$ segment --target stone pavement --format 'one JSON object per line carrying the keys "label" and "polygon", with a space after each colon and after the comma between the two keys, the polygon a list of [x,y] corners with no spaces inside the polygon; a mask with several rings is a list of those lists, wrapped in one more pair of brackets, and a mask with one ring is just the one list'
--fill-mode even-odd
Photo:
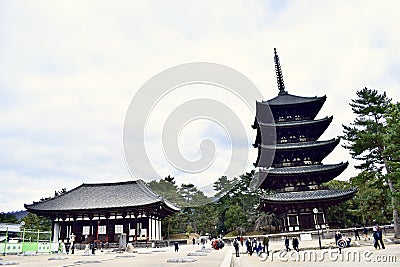
{"label": "stone pavement", "polygon": [[[386,250],[375,250],[372,245],[371,241],[364,241],[356,242],[352,247],[343,249],[341,254],[338,253],[338,249],[334,246],[334,240],[329,239],[325,239],[321,241],[325,248],[321,251],[319,248],[318,240],[304,241],[300,241],[300,252],[291,251],[285,254],[283,241],[270,242],[270,256],[266,257],[249,256],[245,253],[245,248],[241,246],[241,256],[236,258],[233,247],[228,245],[221,250],[210,250],[206,253],[190,256],[187,253],[194,253],[202,248],[198,245],[181,245],[178,253],[174,251],[174,247],[162,248],[140,248],[136,249],[136,253],[118,253],[106,251],[103,252],[97,251],[96,255],[84,256],[83,251],[79,251],[74,255],[54,255],[46,254],[31,256],[22,256],[14,255],[0,256],[0,265],[7,263],[16,263],[20,266],[36,267],[75,266],[81,265],[92,266],[115,266],[122,267],[129,266],[152,267],[191,266],[197,267],[201,266],[212,267],[275,266],[347,266],[363,267],[380,265],[385,266],[398,266],[400,261],[400,245],[392,243],[386,240]],[[179,263],[169,263],[167,260],[179,258],[190,259],[195,259],[195,262]]]}
{"label": "stone pavement", "polygon": [[338,249],[334,245],[334,240],[330,239],[322,240],[323,249],[320,251],[318,240],[306,241],[300,242],[300,252],[292,250],[287,253],[284,249],[284,242],[274,242],[270,243],[270,255],[266,258],[264,254],[258,257],[254,254],[252,256],[248,256],[245,251],[245,247],[241,248],[241,252],[240,257],[235,257],[234,250],[230,247],[233,253],[230,267],[257,266],[333,266],[377,266],[378,264],[384,266],[399,266],[400,258],[400,245],[390,242],[390,240],[385,240],[386,249],[382,250],[375,250],[371,240],[367,241],[362,240],[354,243],[352,247],[342,249],[341,255]]}
{"label": "stone pavement", "polygon": [[[141,248],[135,249],[137,253],[118,253],[106,251],[102,252],[96,250],[96,255],[83,255],[83,251],[74,251],[77,253],[73,255],[57,254],[58,255],[44,254],[32,256],[24,256],[12,255],[0,256],[0,265],[7,263],[18,263],[18,266],[37,267],[37,266],[44,267],[76,266],[80,265],[89,266],[115,266],[122,267],[126,266],[157,267],[189,266],[198,267],[202,266],[213,267],[229,267],[232,256],[231,246],[220,250],[207,250],[208,253],[203,253],[201,257],[200,255],[187,256],[188,253],[194,253],[202,247],[198,245],[181,245],[179,251],[174,253],[174,247],[162,248]],[[177,258],[194,259],[196,262],[180,263],[169,263],[168,260]]]}

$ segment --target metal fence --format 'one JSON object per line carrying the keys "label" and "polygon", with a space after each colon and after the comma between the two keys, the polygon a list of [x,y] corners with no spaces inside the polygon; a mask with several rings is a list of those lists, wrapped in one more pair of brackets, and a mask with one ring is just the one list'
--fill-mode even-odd
{"label": "metal fence", "polygon": [[0,242],[0,253],[4,255],[9,254],[32,253],[45,253],[58,252],[59,248],[59,243],[55,242],[51,242],[51,232],[45,232],[37,230],[25,229],[25,228],[21,231],[10,230],[6,227],[4,242]]}

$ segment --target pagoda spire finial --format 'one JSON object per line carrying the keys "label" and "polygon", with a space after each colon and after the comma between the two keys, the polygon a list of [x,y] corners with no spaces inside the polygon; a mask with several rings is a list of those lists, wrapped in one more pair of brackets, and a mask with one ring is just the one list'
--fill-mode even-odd
{"label": "pagoda spire finial", "polygon": [[276,48],[274,48],[274,55],[275,67],[277,79],[277,81],[279,92],[280,95],[285,94],[287,94],[287,91],[285,91],[285,87],[283,79],[282,71],[281,69],[279,57],[277,53]]}

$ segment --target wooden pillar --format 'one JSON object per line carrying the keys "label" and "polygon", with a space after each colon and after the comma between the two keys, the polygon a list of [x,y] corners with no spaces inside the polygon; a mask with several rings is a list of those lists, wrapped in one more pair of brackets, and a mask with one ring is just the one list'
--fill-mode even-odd
{"label": "wooden pillar", "polygon": [[89,240],[90,242],[94,240],[93,231],[93,215],[91,214],[88,215],[90,221],[89,236]]}
{"label": "wooden pillar", "polygon": [[53,223],[52,229],[53,233],[53,236],[52,241],[54,242],[58,242],[60,233],[60,226],[59,222],[56,222],[54,218]]}
{"label": "wooden pillar", "polygon": [[146,214],[145,213],[148,223],[146,231],[146,240],[149,240],[150,232],[149,233],[150,228],[149,230],[150,226],[149,216]]}
{"label": "wooden pillar", "polygon": [[77,217],[78,216],[74,215],[72,217],[72,232],[76,237],[77,233],[77,228],[76,230],[77,226],[77,222],[76,224]]}
{"label": "wooden pillar", "polygon": [[66,216],[64,215],[62,215],[60,223],[60,239],[64,241],[66,239],[67,233],[66,220]]}
{"label": "wooden pillar", "polygon": [[138,213],[134,214],[134,227],[133,227],[135,230],[134,241],[137,242],[137,237],[138,233],[137,230],[138,232],[137,225],[138,217]]}
{"label": "wooden pillar", "polygon": [[105,214],[106,222],[106,240],[104,241],[109,242],[110,238],[109,236],[110,230],[110,226],[109,222],[110,214],[108,213]]}
{"label": "wooden pillar", "polygon": [[160,218],[157,217],[156,224],[156,238],[157,240],[161,240],[161,222]]}
{"label": "wooden pillar", "polygon": [[148,217],[148,240],[152,240],[153,238],[153,222],[152,217],[150,214]]}
{"label": "wooden pillar", "polygon": [[130,237],[130,232],[132,219],[131,216],[132,218],[132,213],[130,212],[128,212],[127,218],[128,216],[127,222],[127,226],[126,235],[127,243],[130,243],[131,241],[130,239],[129,241]]}

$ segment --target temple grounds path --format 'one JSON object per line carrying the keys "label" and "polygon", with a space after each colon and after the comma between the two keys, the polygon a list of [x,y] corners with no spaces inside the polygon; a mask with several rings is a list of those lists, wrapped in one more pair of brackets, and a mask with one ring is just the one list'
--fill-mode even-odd
{"label": "temple grounds path", "polygon": [[[14,255],[0,256],[0,264],[16,262],[20,266],[44,267],[57,266],[121,266],[160,267],[185,266],[227,267],[262,266],[354,266],[358,267],[375,266],[399,266],[400,258],[400,245],[392,243],[386,240],[386,250],[375,250],[372,245],[371,241],[363,241],[358,242],[352,247],[343,249],[341,254],[338,253],[338,249],[333,246],[334,241],[330,239],[323,239],[322,244],[325,248],[321,250],[319,248],[318,240],[306,241],[300,242],[300,253],[292,251],[288,253],[282,252],[284,246],[282,241],[275,241],[270,243],[270,248],[271,252],[269,258],[260,258],[254,255],[249,257],[245,252],[245,248],[241,246],[241,257],[235,257],[233,246],[228,245],[220,251],[212,250],[204,256],[187,256],[188,253],[195,252],[201,248],[199,245],[181,245],[178,253],[174,251],[174,247],[162,248],[141,248],[135,249],[137,253],[118,253],[106,251],[103,252],[97,251],[96,255],[84,256],[82,251],[76,251],[75,255],[56,254],[56,255],[47,254],[32,256],[22,256]],[[185,258],[196,259],[196,262],[180,263],[170,263],[166,260],[176,258]]]}
{"label": "temple grounds path", "polygon": [[[373,246],[371,240],[355,242],[352,247],[342,249],[341,255],[338,250],[334,245],[334,239],[326,239],[322,240],[323,249],[320,251],[318,240],[306,241],[300,242],[300,250],[297,254],[293,249],[286,254],[283,242],[272,242],[270,245],[271,251],[269,257],[248,256],[245,252],[245,248],[241,248],[241,255],[237,258],[233,253],[231,266],[237,267],[252,266],[297,266],[301,267],[316,266],[354,266],[358,267],[375,266],[399,266],[400,260],[400,244],[395,244],[386,239],[385,242],[386,249],[376,250]],[[231,246],[232,254],[234,251]]]}
{"label": "temple grounds path", "polygon": [[[136,253],[114,253],[107,251],[101,252],[96,250],[96,255],[83,255],[83,251],[76,251],[75,255],[55,254],[46,254],[31,256],[22,256],[14,255],[0,256],[0,265],[12,262],[19,263],[18,266],[36,267],[71,266],[111,266],[120,267],[129,266],[152,267],[192,266],[197,267],[204,266],[209,267],[230,266],[232,253],[231,246],[221,250],[212,250],[204,256],[187,256],[187,254],[201,249],[200,245],[181,245],[178,253],[174,251],[174,247],[162,248],[138,248]],[[166,261],[173,258],[186,258],[195,259],[195,262],[181,263],[170,263]],[[54,260],[48,260],[52,258]]]}

